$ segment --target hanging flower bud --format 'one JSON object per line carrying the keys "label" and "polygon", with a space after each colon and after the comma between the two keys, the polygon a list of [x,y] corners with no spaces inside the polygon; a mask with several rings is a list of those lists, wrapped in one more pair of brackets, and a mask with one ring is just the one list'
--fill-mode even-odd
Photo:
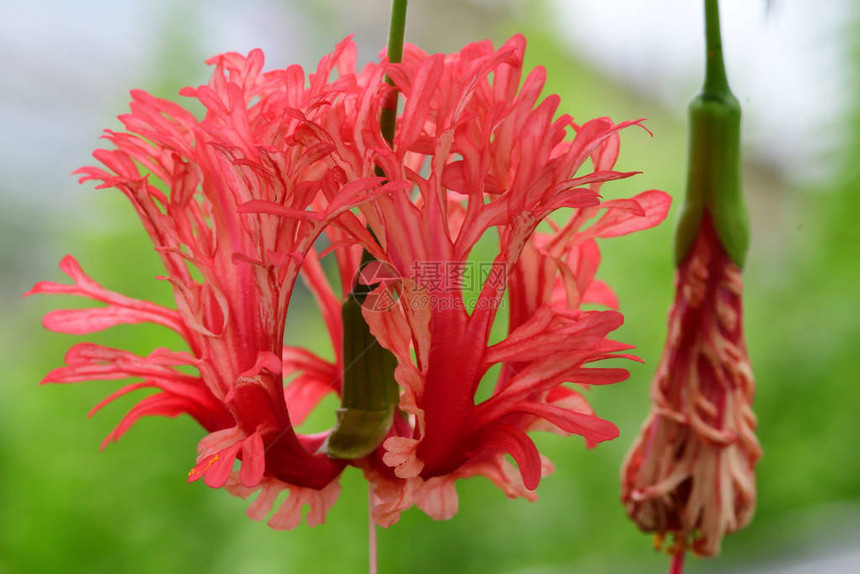
{"label": "hanging flower bud", "polygon": [[741,270],[748,245],[747,217],[740,186],[740,106],[728,87],[721,49],[717,0],[706,0],[707,65],[704,89],[690,104],[690,152],[687,194],[677,232],[676,296],[670,313],[666,347],[652,386],[652,409],[622,468],[622,499],[629,515],[643,531],[656,533],[661,544],[665,534],[672,534],[676,541],[669,551],[676,555],[674,570],[679,572],[684,550],[691,548],[697,555],[714,556],[719,552],[722,536],[745,526],[752,518],[755,502],[754,466],[762,452],[754,433],[756,422],[751,406],[755,385],[743,335]]}

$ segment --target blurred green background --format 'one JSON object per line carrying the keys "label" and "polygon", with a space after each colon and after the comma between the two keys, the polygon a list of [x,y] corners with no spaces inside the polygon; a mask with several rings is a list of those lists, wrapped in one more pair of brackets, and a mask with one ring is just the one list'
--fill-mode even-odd
{"label": "blurred green background", "polygon": [[[347,33],[356,32],[363,62],[383,46],[387,25],[387,1],[349,2],[170,2],[83,2],[73,8],[49,1],[11,8],[0,31],[0,58],[6,70],[0,109],[4,129],[0,178],[1,348],[4,375],[0,390],[0,573],[63,572],[361,572],[367,569],[367,492],[359,473],[349,468],[342,479],[343,493],[323,526],[278,533],[243,516],[248,502],[185,480],[203,432],[191,419],[144,418],[119,442],[99,452],[99,443],[137,398],[126,396],[88,421],[87,410],[119,386],[108,382],[40,387],[37,381],[62,362],[66,348],[85,338],[48,333],[39,324],[44,312],[74,302],[51,296],[22,300],[19,295],[40,279],[64,280],[56,266],[63,254],[73,253],[92,277],[116,291],[170,305],[157,260],[130,207],[119,193],[76,186],[67,173],[86,163],[101,127],[118,127],[114,116],[127,110],[127,89],[139,87],[174,100],[180,86],[206,81],[205,58],[219,52],[265,46],[269,67],[297,62],[309,67]],[[808,52],[797,77],[838,76],[840,91],[835,101],[809,96],[786,114],[769,138],[751,132],[745,181],[754,238],[745,276],[747,337],[758,385],[755,407],[765,454],[758,468],[759,503],[752,526],[726,539],[719,560],[689,562],[687,572],[860,572],[860,455],[860,380],[856,368],[860,346],[860,171],[860,125],[858,12],[845,1],[835,32],[811,20],[809,35],[782,39],[771,32],[796,2],[773,2],[768,16],[762,2],[723,12],[728,45],[734,17],[746,17],[747,32],[771,39],[759,49],[775,53],[751,71],[739,53],[727,65],[747,72],[737,77],[768,76],[795,42],[809,41],[808,49],[840,54],[833,65]],[[452,520],[436,523],[414,508],[393,527],[378,532],[380,573],[627,573],[665,571],[669,563],[627,519],[619,502],[619,464],[648,410],[648,387],[661,350],[672,291],[671,244],[675,209],[661,228],[604,242],[601,276],[617,289],[627,321],[617,338],[636,345],[645,365],[630,365],[630,381],[588,393],[597,413],[619,425],[621,438],[587,452],[579,438],[538,436],[539,448],[556,464],[556,472],[541,482],[539,502],[509,501],[483,478],[459,483],[460,511]],[[455,50],[468,41],[491,37],[497,44],[516,31],[528,36],[527,63],[548,68],[547,93],[560,93],[563,110],[581,120],[606,114],[616,120],[645,117],[654,137],[632,129],[623,134],[620,169],[644,171],[643,175],[603,188],[609,198],[657,187],[678,197],[685,181],[685,103],[698,88],[698,73],[653,74],[632,82],[570,37],[603,36],[609,45],[672,36],[670,28],[654,27],[636,37],[624,36],[622,21],[638,19],[633,0],[608,2],[603,21],[569,22],[560,2],[411,2],[406,38],[429,51]],[[157,327],[119,327],[86,339],[142,353],[179,342]],[[330,356],[319,317],[297,309],[287,326],[301,325],[307,345]],[[679,0],[654,3],[679,12],[676,28],[696,40],[701,24]],[[809,150],[809,137],[821,144],[815,154],[780,156],[767,142]],[[800,121],[822,108],[831,113],[824,122]],[[750,85],[733,82],[743,106]],[[766,120],[747,114],[753,128]],[[645,71],[662,69],[654,60]]]}

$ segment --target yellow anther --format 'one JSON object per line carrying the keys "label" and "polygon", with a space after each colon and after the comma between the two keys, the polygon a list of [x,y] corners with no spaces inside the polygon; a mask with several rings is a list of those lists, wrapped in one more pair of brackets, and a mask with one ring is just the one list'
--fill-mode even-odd
{"label": "yellow anther", "polygon": [[[209,460],[206,466],[203,470],[198,472],[204,473],[211,467],[214,462],[218,460],[219,456],[220,455],[216,454]],[[189,471],[188,476],[190,478],[194,475],[196,467],[194,468],[193,468]]]}

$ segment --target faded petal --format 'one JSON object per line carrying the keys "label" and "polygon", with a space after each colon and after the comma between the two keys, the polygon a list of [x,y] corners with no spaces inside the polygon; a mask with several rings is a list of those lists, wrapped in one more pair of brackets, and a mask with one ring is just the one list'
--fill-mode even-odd
{"label": "faded petal", "polygon": [[673,534],[700,555],[713,556],[719,552],[722,537],[746,525],[752,517],[756,498],[754,466],[763,453],[755,435],[756,420],[751,408],[754,385],[742,329],[742,283],[740,271],[723,250],[707,216],[694,247],[679,269],[676,279],[676,299],[670,312],[667,342],[661,362],[652,384],[652,411],[628,454],[622,469],[622,499],[631,518],[645,531]]}

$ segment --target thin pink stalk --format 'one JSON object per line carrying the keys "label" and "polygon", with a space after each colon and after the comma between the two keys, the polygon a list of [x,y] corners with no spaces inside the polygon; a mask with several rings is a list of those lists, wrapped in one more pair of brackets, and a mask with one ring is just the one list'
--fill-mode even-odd
{"label": "thin pink stalk", "polygon": [[685,550],[681,550],[673,554],[669,574],[683,574],[684,564]]}
{"label": "thin pink stalk", "polygon": [[369,574],[377,574],[377,552],[376,525],[373,516],[373,495],[372,486],[369,486],[368,493],[369,542]]}

